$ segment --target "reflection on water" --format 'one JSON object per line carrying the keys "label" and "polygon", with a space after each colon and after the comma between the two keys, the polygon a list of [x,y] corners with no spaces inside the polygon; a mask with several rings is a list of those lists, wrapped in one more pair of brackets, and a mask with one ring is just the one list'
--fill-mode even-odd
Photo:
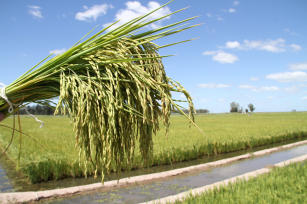
{"label": "reflection on water", "polygon": [[[25,177],[21,172],[17,171],[16,170],[16,166],[12,161],[7,158],[5,154],[0,156],[0,193],[3,192],[9,192],[20,191],[22,190],[24,185],[30,185]],[[2,152],[1,148],[0,151]]]}
{"label": "reflection on water", "polygon": [[9,192],[13,191],[13,188],[11,182],[10,182],[6,172],[3,168],[1,164],[0,166],[0,192]]}

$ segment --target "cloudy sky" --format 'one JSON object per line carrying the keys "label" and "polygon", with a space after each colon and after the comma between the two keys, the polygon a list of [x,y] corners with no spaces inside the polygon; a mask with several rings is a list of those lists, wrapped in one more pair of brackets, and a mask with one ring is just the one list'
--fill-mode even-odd
{"label": "cloudy sky", "polygon": [[[307,110],[307,27],[306,23],[307,15],[307,0],[243,0],[239,1],[229,0],[175,0],[172,4],[156,13],[153,18],[159,17],[184,7],[190,7],[186,10],[150,27],[154,28],[193,16],[199,16],[193,23],[203,25],[156,43],[163,44],[187,39],[198,38],[194,41],[161,50],[161,55],[174,54],[175,56],[165,59],[166,70],[169,76],[182,83],[191,94],[194,100],[196,108],[206,108],[213,112],[228,112],[230,102],[235,101],[245,108],[250,102],[256,106],[256,111],[290,111],[294,109],[298,111]],[[102,28],[117,20],[121,20],[119,24],[145,13],[167,2],[158,0],[154,1],[94,0],[90,1],[74,0],[61,1],[57,0],[32,1],[2,0],[0,4],[1,45],[0,56],[0,82],[7,85],[50,53],[58,54],[69,48],[85,34],[94,27]],[[182,95],[173,95],[180,99]]]}

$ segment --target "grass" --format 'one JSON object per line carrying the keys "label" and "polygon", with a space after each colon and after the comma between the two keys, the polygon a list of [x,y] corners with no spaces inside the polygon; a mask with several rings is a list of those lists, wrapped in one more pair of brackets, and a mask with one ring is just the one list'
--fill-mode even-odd
{"label": "grass", "polygon": [[183,203],[187,204],[208,203],[212,204],[216,203],[220,204],[225,203],[270,203],[307,203],[307,198],[306,194],[307,190],[307,162],[288,165],[282,168],[276,168],[268,174],[262,175],[256,178],[254,178],[248,181],[241,180],[228,186],[224,186],[218,189],[211,190],[201,195],[193,197],[190,197],[181,202],[177,201],[176,204]]}
{"label": "grass", "polygon": [[[205,156],[236,151],[269,144],[300,139],[307,138],[307,112],[297,112],[295,113],[258,113],[250,116],[239,114],[223,114],[197,115],[196,122],[205,133],[205,135],[200,134],[199,130],[194,127],[189,128],[186,120],[183,116],[175,115],[171,116],[171,126],[167,138],[163,128],[153,137],[154,143],[154,158],[149,165],[160,165],[183,161],[191,160]],[[30,117],[22,117],[22,129],[29,135],[34,138],[37,142],[25,135],[22,136],[22,144],[19,168],[29,179],[33,183],[55,179],[59,179],[67,177],[80,177],[85,176],[83,170],[86,168],[82,161],[79,166],[78,157],[78,148],[75,147],[75,141],[74,134],[72,130],[73,125],[67,117],[45,116],[38,117],[45,122],[45,126],[40,130],[39,125]],[[19,151],[19,134],[16,134],[7,155],[17,166]],[[11,136],[11,131],[3,127],[0,127],[0,144],[3,149],[8,143]],[[137,156],[133,163],[132,168],[139,168],[143,167],[140,155],[137,150]],[[10,125],[13,119],[9,118],[0,124]],[[94,168],[87,169],[88,175],[93,175],[95,170]],[[124,164],[123,169],[128,168]]]}

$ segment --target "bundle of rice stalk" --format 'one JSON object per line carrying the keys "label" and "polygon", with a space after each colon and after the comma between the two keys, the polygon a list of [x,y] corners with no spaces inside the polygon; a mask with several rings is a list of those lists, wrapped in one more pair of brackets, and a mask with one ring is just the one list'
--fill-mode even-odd
{"label": "bundle of rice stalk", "polygon": [[49,56],[17,79],[5,88],[0,97],[0,111],[7,117],[26,105],[30,103],[48,103],[53,97],[60,97],[56,106],[56,113],[68,114],[73,121],[76,145],[80,152],[80,160],[93,167],[103,175],[113,169],[120,171],[122,163],[130,164],[133,158],[135,148],[139,140],[139,150],[144,161],[148,161],[152,155],[153,147],[152,137],[159,128],[159,121],[163,120],[164,125],[168,128],[171,111],[176,109],[183,114],[180,107],[172,97],[171,91],[183,93],[186,97],[190,112],[188,117],[193,121],[194,107],[189,93],[178,83],[167,77],[161,60],[164,56],[158,54],[159,49],[179,43],[180,42],[159,46],[152,41],[171,35],[196,26],[185,24],[196,17],[186,19],[172,24],[155,29],[149,29],[148,25],[164,19],[184,9],[172,13],[156,19],[149,21],[147,17],[168,4],[161,7],[143,16],[138,17],[124,24],[117,27],[116,22],[106,28],[91,36],[87,35],[63,54],[54,57],[48,60]]}

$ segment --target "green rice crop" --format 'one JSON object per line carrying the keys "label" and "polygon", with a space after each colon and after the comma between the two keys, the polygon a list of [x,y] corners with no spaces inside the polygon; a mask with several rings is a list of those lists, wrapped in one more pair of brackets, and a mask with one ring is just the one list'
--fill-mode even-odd
{"label": "green rice crop", "polygon": [[[297,112],[295,113],[257,113],[250,116],[239,114],[222,114],[196,115],[196,122],[205,134],[200,134],[197,128],[193,127],[189,128],[183,116],[175,115],[171,116],[171,124],[168,136],[165,136],[165,129],[161,128],[153,138],[154,146],[153,152],[154,156],[148,165],[160,165],[183,161],[193,160],[201,157],[247,149],[264,145],[307,138],[307,112]],[[33,119],[26,116],[21,117],[24,132],[28,135],[22,135],[22,148],[19,168],[33,182],[37,182],[68,177],[79,177],[83,176],[84,166],[79,166],[78,159],[78,150],[75,146],[72,122],[67,117],[61,116],[39,116],[45,123],[44,128],[39,128],[39,124],[33,123]],[[10,148],[7,153],[8,157],[17,164],[19,152],[19,136],[16,135]],[[10,142],[11,132],[6,128],[0,127],[0,142],[2,149]],[[132,163],[132,168],[141,168],[144,166],[138,149],[135,153],[135,158]],[[10,125],[12,118],[8,118],[3,124]],[[88,169],[88,175],[94,175],[94,169]],[[122,169],[129,168],[123,164]]]}
{"label": "green rice crop", "polygon": [[224,186],[218,189],[211,190],[198,196],[188,198],[181,202],[177,201],[176,203],[193,204],[198,204],[208,203],[212,204],[247,203],[265,203],[269,204],[274,203],[307,203],[307,198],[306,194],[307,190],[307,162],[288,165],[285,167],[272,169],[274,170],[268,174],[267,174],[245,181],[241,180],[228,186]]}

